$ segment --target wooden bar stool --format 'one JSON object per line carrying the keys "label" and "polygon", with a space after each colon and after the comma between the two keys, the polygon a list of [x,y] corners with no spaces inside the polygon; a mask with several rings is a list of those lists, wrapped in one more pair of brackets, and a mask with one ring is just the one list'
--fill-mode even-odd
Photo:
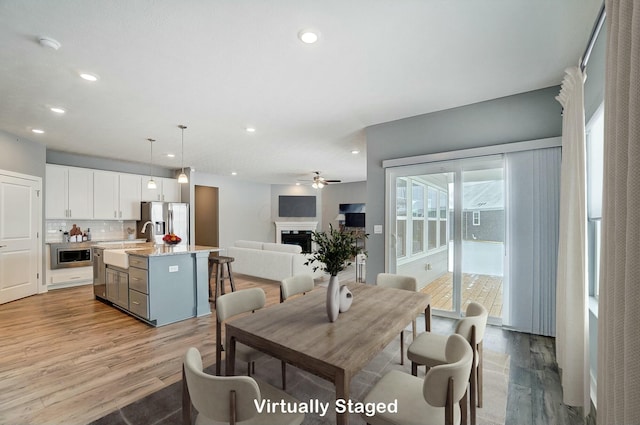
{"label": "wooden bar stool", "polygon": [[[229,280],[231,289],[231,292],[235,292],[235,285],[232,272],[231,264],[234,260],[234,257],[220,256],[209,257],[209,301],[215,302],[219,294],[224,296],[225,292],[224,280]],[[225,263],[227,271],[225,275]],[[214,282],[212,284],[212,277],[214,278]]]}

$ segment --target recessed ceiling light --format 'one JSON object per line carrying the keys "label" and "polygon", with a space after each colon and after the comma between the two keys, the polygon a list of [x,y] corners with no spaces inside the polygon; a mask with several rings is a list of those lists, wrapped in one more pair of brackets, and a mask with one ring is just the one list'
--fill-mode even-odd
{"label": "recessed ceiling light", "polygon": [[49,109],[53,112],[60,114],[64,114],[66,112],[65,109],[58,107],[52,107]]}
{"label": "recessed ceiling light", "polygon": [[302,184],[300,182],[296,182],[296,186],[300,186]]}
{"label": "recessed ceiling light", "polygon": [[257,130],[253,127],[246,127],[245,130],[250,133],[252,133],[256,131]]}
{"label": "recessed ceiling light", "polygon": [[360,151],[356,149],[355,149],[351,151],[352,155],[353,153],[354,155],[359,153]]}
{"label": "recessed ceiling light", "polygon": [[236,176],[237,175],[237,171],[236,173],[235,171],[231,173],[231,175]]}
{"label": "recessed ceiling light", "polygon": [[312,44],[316,42],[317,42],[318,38],[319,38],[317,33],[311,30],[301,30],[298,34],[299,39],[303,42],[307,44]]}
{"label": "recessed ceiling light", "polygon": [[170,153],[169,152],[166,156],[170,158],[174,158],[175,156],[175,154]]}
{"label": "recessed ceiling light", "polygon": [[96,75],[88,73],[81,73],[80,76],[82,78],[85,80],[92,82],[94,82],[98,80],[99,79]]}
{"label": "recessed ceiling light", "polygon": [[32,129],[32,132],[38,134],[43,134],[44,132],[44,130],[38,129],[34,129],[36,128]]}

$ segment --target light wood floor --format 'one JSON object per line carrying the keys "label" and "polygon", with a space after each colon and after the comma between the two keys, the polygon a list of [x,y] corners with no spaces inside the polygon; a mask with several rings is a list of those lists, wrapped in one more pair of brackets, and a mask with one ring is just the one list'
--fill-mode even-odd
{"label": "light wood floor", "polygon": [[[502,317],[502,288],[503,278],[499,276],[495,276],[465,273],[463,276],[462,311],[464,311],[471,300],[477,302],[486,307],[490,316],[498,317]],[[424,287],[421,292],[431,294],[432,300],[433,309],[452,310],[452,287],[453,273],[446,273]]]}
{"label": "light wood floor", "polygon": [[[118,310],[94,299],[91,285],[53,291],[5,304],[0,306],[0,321],[2,328],[0,335],[0,424],[86,424],[180,379],[183,354],[190,345],[200,349],[206,366],[215,362],[215,315],[192,319],[158,328],[153,328]],[[246,278],[236,275],[237,289],[259,286],[266,290],[268,306],[279,302],[279,286],[277,282]]]}

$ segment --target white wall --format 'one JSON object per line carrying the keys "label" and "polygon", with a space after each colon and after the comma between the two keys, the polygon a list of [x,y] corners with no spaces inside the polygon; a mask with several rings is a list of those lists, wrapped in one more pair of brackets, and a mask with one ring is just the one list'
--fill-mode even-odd
{"label": "white wall", "polygon": [[[220,247],[225,248],[233,245],[234,241],[241,239],[263,241],[273,241],[275,233],[271,215],[271,185],[242,181],[232,177],[214,175],[205,173],[191,172],[189,196],[185,200],[183,191],[183,202],[190,202],[190,222],[194,224],[194,209],[193,205],[195,185],[217,187],[219,188],[219,237]],[[191,240],[195,240],[195,230],[192,225],[191,232]]]}
{"label": "white wall", "polygon": [[[272,222],[279,221],[316,221],[320,223],[322,222],[322,210],[324,189],[315,189],[308,185],[302,185],[298,186],[294,185],[271,185],[271,206],[272,230],[272,238],[271,242],[275,242],[275,226]],[[280,195],[293,196],[316,196],[316,217],[280,217],[278,211]],[[320,230],[320,225],[319,223],[317,230]]]}

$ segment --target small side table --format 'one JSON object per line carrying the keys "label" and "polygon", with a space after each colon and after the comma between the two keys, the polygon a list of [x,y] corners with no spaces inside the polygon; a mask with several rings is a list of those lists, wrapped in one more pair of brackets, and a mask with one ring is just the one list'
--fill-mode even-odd
{"label": "small side table", "polygon": [[356,282],[363,283],[365,282],[366,262],[366,254],[357,254],[356,257],[355,270],[356,268]]}

